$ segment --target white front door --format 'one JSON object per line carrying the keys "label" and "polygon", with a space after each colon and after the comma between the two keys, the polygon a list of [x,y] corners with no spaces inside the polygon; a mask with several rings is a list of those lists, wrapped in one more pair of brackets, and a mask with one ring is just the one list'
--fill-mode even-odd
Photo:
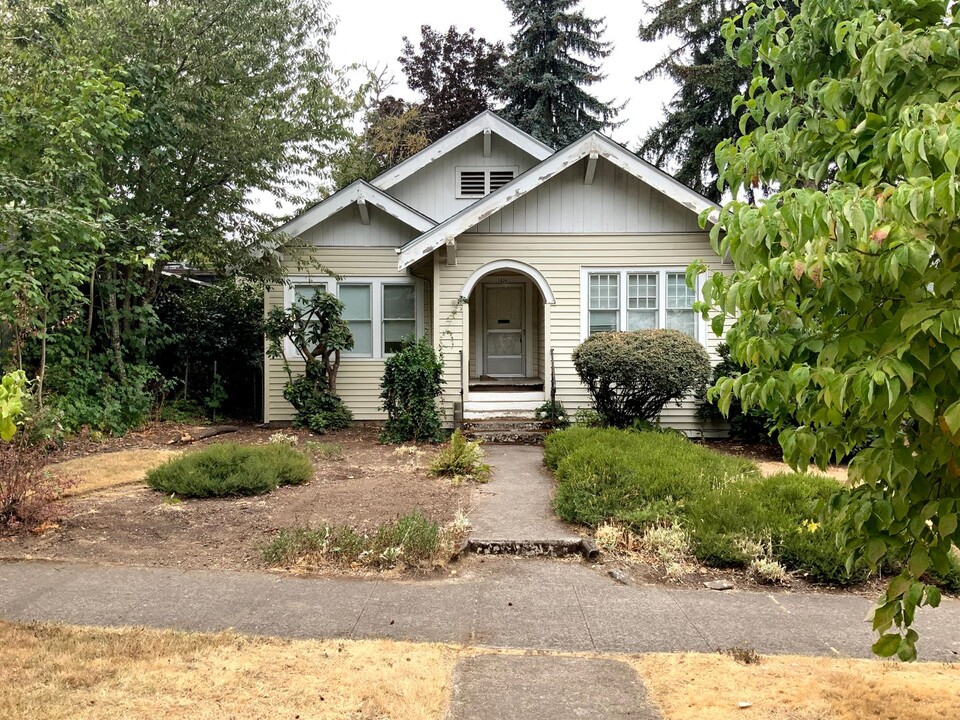
{"label": "white front door", "polygon": [[523,377],[525,365],[524,356],[524,315],[525,301],[523,284],[491,284],[484,286],[484,374],[491,377]]}

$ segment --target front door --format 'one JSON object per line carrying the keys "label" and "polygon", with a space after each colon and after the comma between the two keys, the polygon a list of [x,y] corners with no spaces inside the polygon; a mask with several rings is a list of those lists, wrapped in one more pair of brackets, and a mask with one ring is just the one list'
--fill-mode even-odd
{"label": "front door", "polygon": [[484,374],[491,377],[524,377],[524,372],[524,284],[491,284],[484,287]]}

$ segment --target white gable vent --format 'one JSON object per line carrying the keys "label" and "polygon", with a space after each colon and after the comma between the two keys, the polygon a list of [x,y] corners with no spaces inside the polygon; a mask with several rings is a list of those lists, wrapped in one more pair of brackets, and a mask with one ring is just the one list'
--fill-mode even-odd
{"label": "white gable vent", "polygon": [[457,168],[457,198],[480,198],[502,187],[512,181],[518,174],[518,167],[493,167],[489,168]]}

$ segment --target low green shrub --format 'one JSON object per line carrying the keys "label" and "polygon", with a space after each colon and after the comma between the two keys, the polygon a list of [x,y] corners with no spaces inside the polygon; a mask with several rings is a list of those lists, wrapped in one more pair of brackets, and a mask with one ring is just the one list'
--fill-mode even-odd
{"label": "low green shrub", "polygon": [[562,429],[570,426],[571,420],[569,415],[560,401],[554,402],[548,400],[538,407],[535,411],[535,419],[548,424],[553,428]]}
{"label": "low green shrub", "polygon": [[325,526],[319,529],[299,528],[281,530],[273,540],[261,549],[264,562],[273,565],[287,566],[308,564],[317,565],[327,561],[347,565],[356,564],[384,569],[402,565],[415,568],[432,566],[449,558],[453,550],[453,531],[446,531],[437,524],[416,511],[395,521],[381,525],[373,533],[360,533],[347,526]]}
{"label": "low green shrub", "polygon": [[381,393],[382,407],[387,413],[388,418],[380,438],[383,443],[422,442],[434,442],[440,439],[442,434],[442,424],[437,402],[443,383],[443,363],[426,337],[411,341],[405,339],[400,350],[386,361]]}
{"label": "low green shrub", "polygon": [[489,477],[491,471],[490,466],[483,462],[484,454],[479,441],[468,441],[459,429],[453,433],[448,444],[442,447],[430,468],[433,474],[439,476],[445,476],[460,480],[472,480],[484,483]]}
{"label": "low green shrub", "polygon": [[303,454],[286,445],[253,446],[234,444],[218,444],[170,461],[148,472],[145,480],[151,488],[166,493],[199,498],[210,497],[263,494],[286,484],[298,485],[308,481],[313,475],[312,463]]}
{"label": "low green shrub", "polygon": [[842,489],[839,483],[825,476],[788,473],[763,478],[751,462],[711,451],[677,434],[574,427],[547,437],[544,462],[557,474],[556,511],[563,519],[595,527],[610,521],[639,534],[654,526],[680,525],[686,530],[693,555],[704,564],[716,567],[744,567],[757,560],[757,547],[769,547],[769,558],[823,583],[846,584],[863,578],[864,568],[857,565],[852,576],[845,571],[845,555],[836,545],[837,526],[815,522],[817,504]]}

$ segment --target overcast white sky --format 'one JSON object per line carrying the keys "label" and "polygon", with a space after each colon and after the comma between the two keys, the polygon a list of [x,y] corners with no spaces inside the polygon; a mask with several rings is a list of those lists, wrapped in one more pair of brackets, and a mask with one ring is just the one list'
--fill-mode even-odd
{"label": "overcast white sky", "polygon": [[[411,98],[416,97],[406,86],[397,59],[402,49],[402,38],[405,34],[417,45],[420,37],[420,26],[425,24],[442,31],[455,24],[462,32],[473,26],[479,35],[491,41],[509,41],[511,34],[511,17],[502,0],[474,0],[468,3],[455,0],[405,0],[398,2],[383,0],[330,0],[330,12],[339,19],[338,31],[331,44],[332,60],[341,66],[353,63],[389,64],[398,82],[393,89],[394,94]],[[645,12],[641,3],[622,0],[583,0],[580,5],[590,17],[605,17],[607,25],[605,39],[614,43],[613,54],[602,64],[608,77],[600,84],[593,86],[593,93],[602,100],[630,101],[620,117],[628,122],[612,133],[614,138],[632,149],[661,114],[662,107],[674,92],[671,81],[661,80],[639,84],[635,78],[655,63],[663,53],[665,46],[642,43],[636,37],[638,23]]]}

